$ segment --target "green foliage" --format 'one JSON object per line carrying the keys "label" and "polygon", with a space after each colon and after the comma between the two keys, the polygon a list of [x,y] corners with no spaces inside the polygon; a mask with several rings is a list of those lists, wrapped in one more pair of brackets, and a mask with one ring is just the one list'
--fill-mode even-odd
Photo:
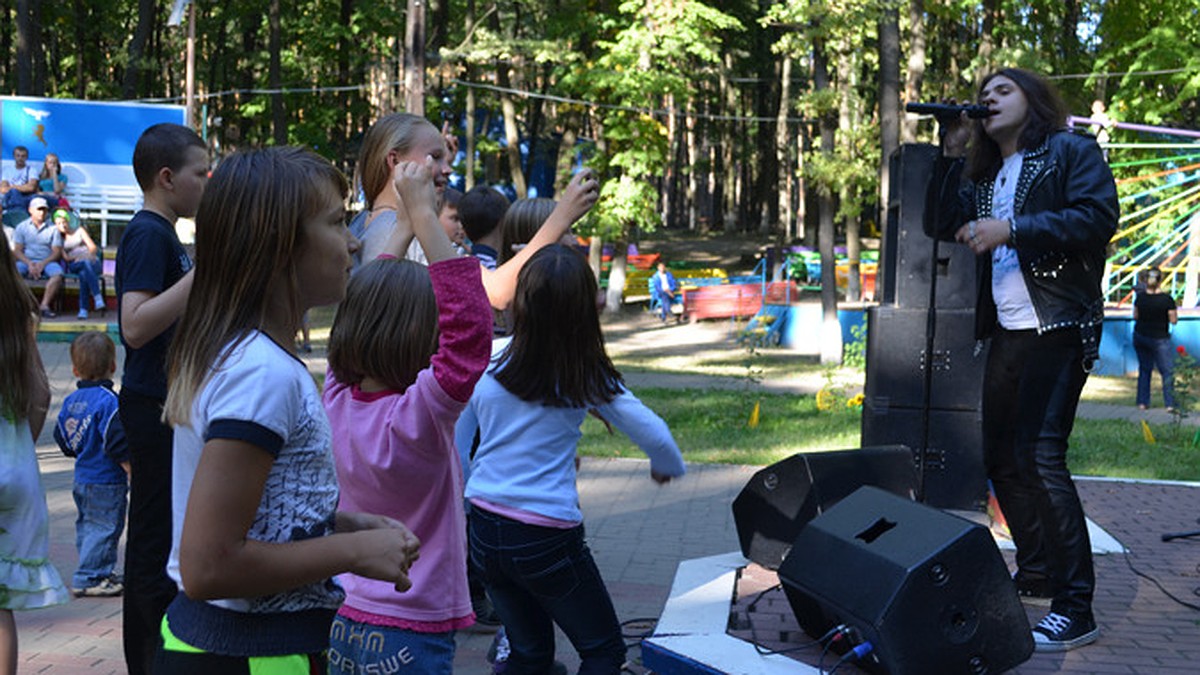
{"label": "green foliage", "polygon": [[865,323],[852,325],[850,330],[853,340],[843,345],[843,358],[842,363],[843,367],[865,370],[866,356],[867,329]]}

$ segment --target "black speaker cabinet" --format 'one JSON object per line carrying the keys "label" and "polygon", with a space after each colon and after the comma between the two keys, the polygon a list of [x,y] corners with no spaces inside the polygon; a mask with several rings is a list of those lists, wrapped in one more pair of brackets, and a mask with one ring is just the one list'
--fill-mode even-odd
{"label": "black speaker cabinet", "polygon": [[1005,564],[989,531],[982,526],[869,486],[860,489],[804,526],[778,573],[801,628],[816,638],[841,622],[853,628],[852,644],[868,640],[875,649],[859,664],[872,671],[898,675],[980,675],[1004,672],[1028,659],[1034,648],[1030,627]]}
{"label": "black speaker cabinet", "polygon": [[929,310],[882,306],[867,309],[868,324],[866,361],[865,398],[877,400],[887,400],[889,405],[903,407],[923,407],[926,368],[932,368],[930,407],[953,410],[979,410],[981,406],[982,383],[987,354],[986,342],[977,342],[974,336],[974,310],[936,310],[933,351],[926,356],[926,331],[928,326]]}
{"label": "black speaker cabinet", "polygon": [[912,451],[907,447],[896,445],[881,447],[865,447],[861,449],[797,454],[757,471],[734,501],[732,508],[742,553],[749,559],[768,569],[776,569],[785,558],[803,525],[863,485],[872,485],[910,498],[915,494],[917,483]]}
{"label": "black speaker cabinet", "polygon": [[966,246],[952,242],[939,242],[937,262],[933,261],[933,240],[924,234],[923,223],[927,187],[939,149],[931,144],[903,144],[890,158],[890,184],[886,223],[881,253],[882,303],[904,307],[924,308],[929,306],[930,282],[935,271],[938,276],[936,306],[945,309],[966,309],[974,307],[976,291],[975,257]]}
{"label": "black speaker cabinet", "polygon": [[[930,409],[928,443],[925,447],[924,503],[939,508],[982,511],[986,509],[988,491],[982,449],[981,412],[974,410],[956,410]],[[915,450],[922,447],[922,408],[892,406],[888,400],[865,398],[862,417],[861,440],[866,445],[903,444]]]}

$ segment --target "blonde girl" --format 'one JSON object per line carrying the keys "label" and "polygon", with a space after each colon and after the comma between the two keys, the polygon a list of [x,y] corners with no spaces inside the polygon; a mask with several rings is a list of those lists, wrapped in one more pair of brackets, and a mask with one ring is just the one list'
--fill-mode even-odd
{"label": "blonde girl", "polygon": [[315,383],[294,352],[293,337],[307,308],[341,301],[357,245],[344,226],[345,179],[325,160],[298,148],[273,148],[235,154],[222,162],[210,180],[198,208],[195,283],[170,353],[166,416],[174,428],[173,501],[173,544],[167,571],[181,590],[166,612],[155,672],[179,674],[270,670],[273,674],[323,672],[330,624],[344,593],[331,577],[346,572],[386,581],[400,591],[408,588],[407,570],[417,553],[417,542],[402,524],[389,518],[337,510],[338,492],[329,425]]}
{"label": "blonde girl", "polygon": [[[448,127],[441,132],[424,118],[406,113],[392,113],[378,120],[366,134],[355,172],[355,183],[365,197],[367,210],[351,224],[351,230],[363,243],[359,262],[364,263],[375,260],[396,227],[399,197],[391,177],[398,163],[431,161],[434,187],[440,197],[452,172],[449,164],[451,155],[446,136]],[[546,221],[545,225],[511,263],[483,273],[483,282],[489,301],[494,308],[504,310],[512,300],[518,271],[523,263],[539,248],[557,241],[589,210],[599,196],[599,184],[591,171],[585,169],[574,176],[559,201],[559,213]]]}

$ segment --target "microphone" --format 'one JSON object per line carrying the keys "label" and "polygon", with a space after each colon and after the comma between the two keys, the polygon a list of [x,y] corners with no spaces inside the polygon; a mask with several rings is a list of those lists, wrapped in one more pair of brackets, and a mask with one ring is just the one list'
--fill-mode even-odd
{"label": "microphone", "polygon": [[984,105],[974,104],[921,103],[911,103],[906,104],[905,108],[907,112],[932,115],[939,119],[958,118],[964,111],[970,119],[982,119],[997,113]]}

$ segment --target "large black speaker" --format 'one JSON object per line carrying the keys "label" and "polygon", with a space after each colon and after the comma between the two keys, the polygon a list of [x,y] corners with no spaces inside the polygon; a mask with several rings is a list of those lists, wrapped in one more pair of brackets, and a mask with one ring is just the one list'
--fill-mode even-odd
{"label": "large black speaker", "polygon": [[932,368],[930,407],[953,410],[980,410],[983,375],[987,354],[986,344],[974,338],[974,312],[970,310],[937,310],[935,314],[936,328],[932,355],[927,357],[925,337],[929,310],[878,306],[867,309],[868,326],[866,352],[867,373],[864,394],[867,399],[881,401],[886,399],[889,405],[901,407],[920,407],[924,405],[925,369]]}
{"label": "large black speaker", "polygon": [[[986,509],[988,491],[982,446],[982,419],[979,410],[961,410],[929,409],[928,443],[925,447],[924,503],[939,508],[981,511]],[[863,444],[902,444],[914,449],[922,447],[923,408],[894,406],[886,399],[865,398],[862,418],[861,437]]]}
{"label": "large black speaker", "polygon": [[935,271],[938,276],[936,306],[945,309],[965,309],[974,307],[976,292],[975,257],[967,246],[951,242],[940,242],[937,263],[932,260],[933,241],[922,231],[927,188],[939,150],[936,146],[928,144],[903,144],[890,158],[890,184],[886,223],[881,253],[882,303],[911,308],[925,308],[929,306],[930,282]]}
{"label": "large black speaker", "polygon": [[917,482],[911,449],[900,444],[882,447],[865,447],[861,449],[797,454],[757,471],[734,501],[732,508],[742,553],[749,559],[768,569],[777,569],[805,524],[863,485],[871,485],[908,497],[915,495]]}
{"label": "large black speaker", "polygon": [[871,487],[863,487],[804,527],[778,573],[801,628],[816,638],[841,622],[853,628],[852,643],[870,642],[874,649],[861,664],[869,670],[896,675],[940,675],[1001,673],[1028,659],[1034,647],[1030,627],[1005,564],[989,531],[980,525]]}

